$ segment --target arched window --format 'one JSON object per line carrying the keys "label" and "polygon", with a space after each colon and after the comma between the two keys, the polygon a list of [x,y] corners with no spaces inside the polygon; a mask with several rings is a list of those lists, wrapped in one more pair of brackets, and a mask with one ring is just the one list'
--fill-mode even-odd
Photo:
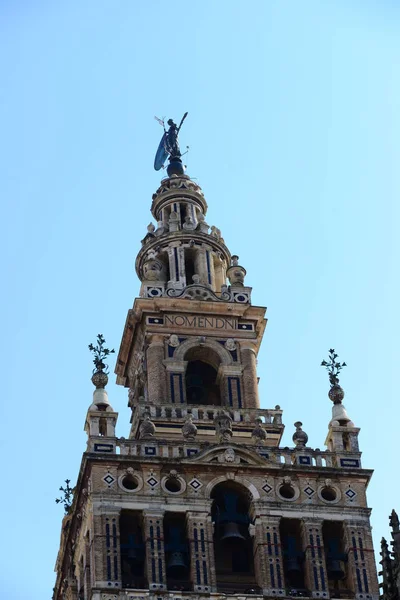
{"label": "arched window", "polygon": [[186,285],[190,285],[193,284],[193,276],[196,272],[195,267],[195,252],[189,248],[185,248],[184,253],[185,269]]}
{"label": "arched window", "polygon": [[219,592],[234,594],[239,593],[254,593],[256,588],[253,555],[253,541],[249,533],[250,518],[249,513],[250,500],[248,491],[240,485],[234,482],[228,482],[217,485],[212,492],[213,503],[212,508],[212,519],[214,523],[214,548],[217,584],[217,588]]}
{"label": "arched window", "polygon": [[143,541],[141,526],[141,514],[136,511],[122,510],[120,517],[120,536],[121,558],[121,576],[123,588],[131,588],[146,589],[148,586],[145,576],[145,545]]}
{"label": "arched window", "polygon": [[189,546],[187,541],[185,519],[185,514],[180,514],[166,513],[164,520],[165,552],[167,579],[167,586],[169,590],[191,590],[190,573],[190,563]]}
{"label": "arched window", "polygon": [[218,368],[220,363],[220,359],[212,349],[205,347],[197,347],[189,350],[184,359],[188,361],[186,372],[185,380],[186,388],[186,399],[188,404],[217,405],[221,405],[221,393],[219,383],[217,383]]}
{"label": "arched window", "polygon": [[337,521],[324,521],[322,530],[323,532],[323,541],[325,549],[325,555],[329,590],[331,597],[349,597],[351,584],[348,580],[348,574],[347,555],[345,552],[343,524]]}
{"label": "arched window", "polygon": [[280,526],[280,532],[282,548],[284,572],[286,587],[290,588],[297,591],[298,595],[305,594],[304,565],[304,553],[302,549],[302,541],[300,525],[300,521],[295,519],[281,519]]}

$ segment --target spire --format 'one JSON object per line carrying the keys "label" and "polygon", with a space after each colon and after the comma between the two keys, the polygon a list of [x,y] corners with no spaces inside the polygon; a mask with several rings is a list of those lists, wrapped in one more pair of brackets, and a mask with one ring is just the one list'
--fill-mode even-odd
{"label": "spire", "polygon": [[154,299],[159,297],[192,299],[200,301],[251,303],[251,289],[245,285],[246,270],[239,264],[237,255],[231,256],[219,228],[206,222],[207,204],[200,186],[184,174],[178,137],[186,113],[178,126],[170,119],[166,130],[164,120],[158,119],[164,128],[164,134],[157,150],[154,166],[156,170],[161,169],[169,156],[169,164],[167,170],[168,177],[162,180],[160,186],[152,197],[151,211],[157,225],[150,223],[142,242],[142,247],[136,259],[136,272],[142,284],[140,293],[141,297]]}
{"label": "spire", "polygon": [[385,600],[399,600],[399,593],[396,585],[396,581],[394,563],[391,557],[387,542],[385,538],[382,538],[381,543],[381,550],[380,554],[382,558],[380,562],[383,570],[378,574],[382,576],[382,582],[380,585],[383,591],[382,598]]}
{"label": "spire", "polygon": [[118,415],[111,406],[105,386],[107,385],[109,368],[105,361],[107,357],[115,352],[114,348],[111,350],[105,347],[105,339],[102,334],[98,334],[96,341],[96,345],[89,344],[89,350],[94,354],[93,362],[95,366],[91,379],[92,383],[96,388],[93,393],[93,401],[88,410],[84,428],[89,437],[88,444],[88,450],[96,450],[99,445],[98,438],[112,438],[104,444],[99,444],[108,450],[115,448],[115,427]]}

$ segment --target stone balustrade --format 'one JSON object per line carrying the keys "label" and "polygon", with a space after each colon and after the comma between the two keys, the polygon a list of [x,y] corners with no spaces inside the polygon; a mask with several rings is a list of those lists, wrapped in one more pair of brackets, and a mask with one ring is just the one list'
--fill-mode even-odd
{"label": "stone balustrade", "polygon": [[[344,465],[340,463],[340,458],[336,453],[328,451],[323,451],[318,449],[306,448],[300,451],[295,448],[277,448],[265,446],[259,446],[251,444],[254,450],[263,458],[270,463],[274,463],[280,465],[312,467],[320,468],[327,467],[345,467],[352,466],[359,469],[361,465]],[[117,444],[121,455],[149,457],[159,456],[165,458],[190,458],[209,448],[210,444],[207,442],[200,442],[194,441],[188,442],[184,441],[180,444],[175,446],[169,445],[166,440],[155,438],[142,440],[119,438]],[[352,458],[346,460],[356,460]],[[235,441],[233,436],[232,443]]]}
{"label": "stone balustrade", "polygon": [[209,422],[214,420],[222,410],[231,416],[233,423],[239,423],[254,424],[259,417],[264,425],[270,424],[276,426],[282,426],[282,410],[278,409],[250,409],[246,408],[240,409],[233,409],[229,407],[204,405],[178,405],[167,403],[169,404],[151,405],[138,405],[134,410],[134,418],[143,418],[146,412],[149,411],[151,420],[161,419],[164,420],[170,420],[185,419],[190,413],[195,422],[204,423]]}

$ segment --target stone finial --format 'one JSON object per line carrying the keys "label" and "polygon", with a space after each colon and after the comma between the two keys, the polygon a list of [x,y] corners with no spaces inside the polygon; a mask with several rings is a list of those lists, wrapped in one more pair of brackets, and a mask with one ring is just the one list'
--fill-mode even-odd
{"label": "stone finial", "polygon": [[393,531],[393,533],[399,533],[400,529],[399,518],[396,511],[393,509],[390,516],[389,521],[391,527]]}
{"label": "stone finial", "polygon": [[147,232],[150,234],[154,234],[155,228],[154,224],[150,222],[148,226],[147,227]]}
{"label": "stone finial", "polygon": [[227,270],[227,276],[231,285],[234,286],[244,286],[244,280],[246,275],[246,271],[243,267],[238,264],[239,257],[236,255],[231,256],[231,266]]}
{"label": "stone finial", "polygon": [[182,427],[182,433],[185,440],[190,441],[194,441],[198,431],[196,426],[193,422],[193,419],[192,414],[189,413]]}
{"label": "stone finial", "polygon": [[252,437],[255,443],[264,443],[267,437],[267,436],[266,432],[262,426],[262,420],[261,418],[257,418],[255,427],[252,432]]}
{"label": "stone finial", "polygon": [[308,439],[308,435],[302,429],[302,422],[298,421],[294,423],[296,430],[292,437],[293,442],[295,443],[297,448],[301,448],[306,446]]}
{"label": "stone finial", "polygon": [[147,409],[144,413],[144,419],[139,428],[140,439],[146,439],[154,437],[155,431],[155,427],[154,423],[150,420],[150,413]]}
{"label": "stone finial", "polygon": [[206,223],[204,215],[201,213],[197,215],[198,224],[197,229],[201,231],[200,232],[208,234],[209,229],[209,225]]}
{"label": "stone finial", "polygon": [[330,389],[328,395],[331,400],[334,404],[340,404],[344,397],[344,392],[339,384],[339,380],[338,376],[342,369],[347,366],[345,362],[341,363],[337,361],[338,355],[334,349],[329,349],[329,356],[328,361],[324,360],[321,362],[321,366],[325,367],[328,372],[330,385]]}
{"label": "stone finial", "polygon": [[225,442],[230,441],[233,434],[232,427],[232,419],[227,411],[221,410],[214,419],[215,426],[217,435],[221,443]]}
{"label": "stone finial", "polygon": [[97,389],[104,389],[108,382],[108,377],[109,367],[104,361],[110,354],[115,353],[114,349],[109,349],[105,347],[105,339],[102,334],[98,334],[96,340],[98,345],[89,344],[88,348],[94,355],[93,363],[95,366],[91,380]]}

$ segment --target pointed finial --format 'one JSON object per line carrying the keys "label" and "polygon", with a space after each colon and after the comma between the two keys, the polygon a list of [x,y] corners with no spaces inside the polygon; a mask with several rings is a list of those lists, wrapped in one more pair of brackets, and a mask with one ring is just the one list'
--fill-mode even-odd
{"label": "pointed finial", "polygon": [[400,530],[399,518],[396,511],[393,509],[389,518],[389,522],[391,527],[393,531],[393,533],[398,533]]}
{"label": "pointed finial", "polygon": [[97,389],[104,388],[108,382],[108,377],[109,367],[104,361],[110,354],[115,353],[114,349],[109,349],[105,347],[106,340],[102,334],[98,334],[96,340],[98,345],[89,344],[88,349],[92,352],[94,357],[93,362],[95,366],[91,380]]}
{"label": "pointed finial", "polygon": [[339,384],[339,380],[338,376],[342,369],[347,366],[345,362],[341,363],[337,360],[338,356],[334,349],[329,349],[329,356],[328,361],[324,360],[321,362],[321,366],[325,367],[329,374],[330,390],[328,394],[330,399],[336,404],[340,404],[344,397],[344,392]]}

